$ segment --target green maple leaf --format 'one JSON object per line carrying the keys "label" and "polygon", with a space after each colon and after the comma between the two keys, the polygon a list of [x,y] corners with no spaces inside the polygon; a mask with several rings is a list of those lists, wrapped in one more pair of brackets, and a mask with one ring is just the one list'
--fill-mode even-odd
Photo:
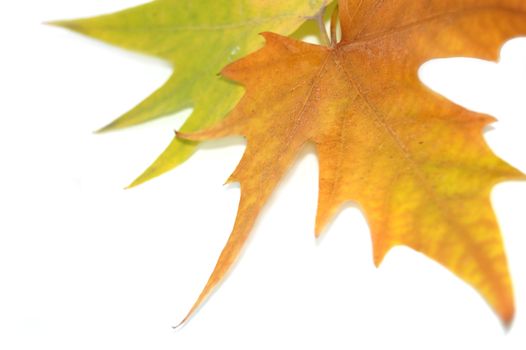
{"label": "green maple leaf", "polygon": [[[159,57],[171,63],[175,70],[164,85],[128,112],[99,131],[108,131],[140,124],[193,106],[193,112],[182,127],[180,131],[191,132],[213,124],[224,117],[244,93],[242,88],[219,77],[217,73],[227,64],[262,46],[262,40],[258,33],[265,31],[270,31],[288,36],[307,19],[320,11],[326,0],[235,0],[229,1],[207,0],[158,0],[116,13],[92,18],[52,23],[124,48]],[[171,170],[189,158],[195,150],[198,143],[175,138],[166,149],[149,168],[129,186],[135,186]]]}

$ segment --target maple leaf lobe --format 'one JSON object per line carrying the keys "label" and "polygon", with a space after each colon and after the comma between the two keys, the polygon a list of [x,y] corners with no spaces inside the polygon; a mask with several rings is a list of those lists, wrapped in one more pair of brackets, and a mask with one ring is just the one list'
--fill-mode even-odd
{"label": "maple leaf lobe", "polygon": [[[123,48],[158,57],[170,63],[174,68],[174,72],[163,85],[139,104],[99,131],[110,131],[143,123],[168,115],[189,107],[194,108],[181,130],[189,132],[209,126],[222,119],[241,97],[243,90],[215,75],[227,63],[261,47],[262,42],[256,34],[264,30],[269,30],[286,35],[293,33],[309,17],[314,16],[326,2],[322,0],[286,0],[282,1],[236,0],[228,1],[228,5],[221,1],[211,0],[156,0],[112,14],[70,21],[58,21],[52,23]],[[133,187],[171,170],[189,158],[196,149],[197,143],[174,138],[162,154],[130,185]]]}

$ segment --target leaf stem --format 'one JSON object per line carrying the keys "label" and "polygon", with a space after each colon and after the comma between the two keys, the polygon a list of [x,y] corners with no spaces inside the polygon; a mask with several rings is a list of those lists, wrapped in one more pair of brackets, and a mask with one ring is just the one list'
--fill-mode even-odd
{"label": "leaf stem", "polygon": [[336,46],[337,42],[337,28],[339,13],[339,9],[338,4],[337,4],[334,9],[331,17],[330,28],[330,46],[332,47]]}
{"label": "leaf stem", "polygon": [[320,31],[320,38],[321,44],[327,46],[331,46],[331,41],[327,32],[324,21],[324,16],[327,6],[324,5],[320,10],[314,17],[314,19],[316,22]]}

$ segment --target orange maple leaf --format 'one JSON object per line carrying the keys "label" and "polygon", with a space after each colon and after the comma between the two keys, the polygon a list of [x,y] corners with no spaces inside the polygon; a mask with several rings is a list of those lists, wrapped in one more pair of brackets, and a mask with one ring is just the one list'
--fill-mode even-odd
{"label": "orange maple leaf", "polygon": [[320,163],[318,211],[316,221],[316,236],[320,234],[327,222],[345,201],[354,201],[360,204],[369,222],[373,243],[375,264],[379,264],[390,248],[397,245],[406,245],[437,261],[479,291],[506,325],[514,318],[513,293],[503,244],[490,201],[490,191],[496,183],[506,180],[524,178],[523,174],[493,154],[483,139],[482,130],[494,118],[466,110],[431,91],[418,78],[418,68],[427,60],[438,57],[466,56],[494,60],[498,57],[499,48],[505,40],[526,33],[526,2],[522,0],[342,0],[339,4],[339,17],[343,38],[336,44],[334,25],[330,47],[309,44],[269,33],[264,33],[266,44],[264,48],[226,67],[221,74],[245,86],[246,93],[234,110],[215,127],[192,134],[178,134],[183,139],[204,140],[242,134],[247,140],[246,152],[229,181],[240,182],[241,194],[238,215],[231,235],[204,290],[183,322],[187,320],[222,279],[235,261],[262,207],[277,184],[306,143],[315,143]]}

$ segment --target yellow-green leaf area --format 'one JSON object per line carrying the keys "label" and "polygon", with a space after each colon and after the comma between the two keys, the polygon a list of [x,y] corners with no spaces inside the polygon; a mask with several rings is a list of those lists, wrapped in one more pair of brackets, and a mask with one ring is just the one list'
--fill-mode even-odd
{"label": "yellow-green leaf area", "polygon": [[[171,63],[174,69],[173,74],[159,89],[129,111],[100,130],[108,131],[140,124],[178,111],[191,106],[194,110],[180,130],[189,132],[208,126],[223,118],[244,93],[242,88],[221,78],[217,73],[227,64],[260,47],[264,41],[258,34],[266,30],[285,35],[289,35],[324,6],[324,0],[232,0],[228,1],[208,0],[158,0],[113,14],[78,20],[54,22],[56,24],[117,46],[161,58]],[[172,169],[188,159],[194,151],[197,143],[175,139],[159,157],[131,186],[137,185]]]}

